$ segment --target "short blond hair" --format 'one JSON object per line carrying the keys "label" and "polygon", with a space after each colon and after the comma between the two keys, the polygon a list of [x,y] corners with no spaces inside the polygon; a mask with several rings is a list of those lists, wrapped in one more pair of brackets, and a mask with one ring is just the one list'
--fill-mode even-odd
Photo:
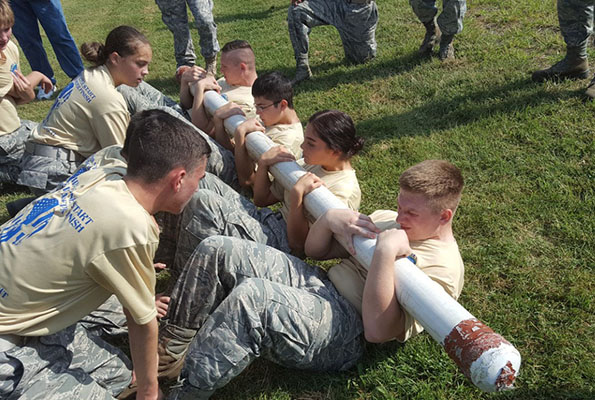
{"label": "short blond hair", "polygon": [[438,212],[445,209],[451,209],[454,213],[459,203],[464,184],[463,178],[459,169],[448,161],[440,160],[426,160],[411,167],[402,173],[399,179],[400,188],[410,192],[423,195],[428,201],[430,206],[434,211]]}
{"label": "short blond hair", "polygon": [[7,0],[0,0],[0,28],[4,29],[10,27],[14,26],[14,15],[12,10]]}

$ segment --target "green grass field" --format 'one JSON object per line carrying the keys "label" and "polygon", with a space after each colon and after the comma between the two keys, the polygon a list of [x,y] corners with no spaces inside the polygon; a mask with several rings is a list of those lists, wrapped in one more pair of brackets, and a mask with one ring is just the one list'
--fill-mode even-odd
{"label": "green grass field", "polygon": [[[367,354],[355,368],[343,373],[305,372],[282,368],[265,361],[258,361],[214,396],[223,399],[595,399],[595,217],[595,127],[594,122],[595,104],[582,102],[581,95],[589,81],[534,84],[529,77],[533,70],[550,65],[564,55],[564,43],[559,31],[554,0],[469,0],[464,30],[455,40],[457,59],[450,63],[419,59],[415,53],[425,33],[405,0],[377,0],[381,18],[377,32],[379,56],[367,65],[345,65],[339,34],[331,27],[314,28],[311,37],[311,64],[314,78],[296,88],[296,110],[303,121],[319,109],[336,108],[347,112],[355,119],[359,133],[367,139],[366,148],[355,162],[363,193],[362,212],[395,207],[398,175],[408,166],[428,158],[446,158],[462,169],[467,184],[454,226],[466,267],[466,283],[459,303],[514,344],[524,358],[515,391],[489,395],[476,389],[460,372],[438,344],[426,332],[404,344],[369,345]],[[173,40],[152,0],[104,1],[64,0],[63,4],[69,25],[77,44],[92,40],[103,41],[109,30],[120,24],[132,24],[146,33],[153,45],[154,56],[147,81],[175,99],[178,93],[174,80]],[[291,77],[293,73],[293,54],[286,27],[286,11],[290,0],[214,1],[220,44],[238,38],[249,40],[256,52],[259,73],[278,70]],[[51,106],[50,102],[36,102],[18,108],[21,118],[41,121]],[[22,188],[8,187],[0,197],[2,203],[27,194]],[[60,86],[68,82],[49,50]],[[0,222],[8,218],[0,203]],[[23,70],[29,66],[22,58]]]}

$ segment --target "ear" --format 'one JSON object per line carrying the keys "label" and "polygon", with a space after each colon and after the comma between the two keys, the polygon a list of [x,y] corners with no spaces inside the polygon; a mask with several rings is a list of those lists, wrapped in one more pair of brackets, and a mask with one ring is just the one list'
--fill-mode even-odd
{"label": "ear", "polygon": [[283,111],[288,107],[288,103],[286,99],[282,99],[279,103],[281,111]]}
{"label": "ear", "polygon": [[113,51],[115,52],[110,53],[108,57],[109,62],[113,65],[117,65],[121,57],[120,56],[117,52]]}
{"label": "ear", "polygon": [[451,221],[453,216],[453,211],[450,209],[443,209],[440,213],[440,221],[439,221],[441,225],[444,225]]}
{"label": "ear", "polygon": [[242,72],[246,72],[248,67],[247,68],[247,64],[245,62],[241,62],[240,64],[240,68]]}
{"label": "ear", "polygon": [[171,171],[168,175],[170,185],[174,193],[178,193],[181,189],[183,181],[186,177],[187,173],[185,169],[180,167],[181,168],[176,168]]}

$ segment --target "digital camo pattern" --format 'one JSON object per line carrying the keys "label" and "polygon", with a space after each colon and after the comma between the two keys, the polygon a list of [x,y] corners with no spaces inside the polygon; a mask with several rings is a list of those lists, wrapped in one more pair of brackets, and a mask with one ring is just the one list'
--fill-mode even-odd
{"label": "digital camo pattern", "polygon": [[[443,35],[454,35],[460,33],[463,28],[463,19],[466,12],[466,0],[443,0],[443,9],[437,20],[438,25]],[[438,12],[438,8],[436,6],[436,0],[409,0],[411,6],[413,11],[421,22],[424,23],[428,22],[434,19]]]}
{"label": "digital camo pattern", "polygon": [[212,12],[213,4],[213,0],[155,0],[162,14],[162,19],[164,23],[172,33],[174,38],[174,50],[177,67],[184,65],[195,65],[196,57],[190,31],[188,24],[188,20],[186,2],[194,17],[200,40],[201,54],[205,59],[214,57],[220,51],[217,35],[216,25],[213,18]]}
{"label": "digital camo pattern", "polygon": [[125,84],[118,87],[119,92],[122,94],[128,105],[129,112],[133,115],[138,112],[150,109],[158,109],[164,111],[188,124],[206,140],[211,150],[211,154],[207,163],[207,171],[216,175],[235,189],[239,190],[240,186],[237,179],[234,154],[220,145],[213,139],[199,129],[190,121],[190,117],[187,112],[180,107],[176,102],[148,84],[143,82],[138,88],[125,87]]}
{"label": "digital camo pattern", "polygon": [[287,236],[287,226],[280,213],[276,213],[267,208],[258,208],[249,200],[238,193],[212,174],[207,174],[200,183],[199,189],[194,195],[183,211],[181,219],[174,266],[170,272],[174,277],[178,275],[200,242],[210,236],[219,235],[235,237],[249,240],[268,245],[286,252],[290,251]]}
{"label": "digital camo pattern", "polygon": [[212,390],[223,386],[237,375],[257,357],[261,356],[286,367],[322,370],[342,370],[353,366],[363,352],[362,327],[361,319],[353,306],[338,294],[331,282],[326,279],[324,271],[297,258],[265,245],[231,237],[210,237],[202,242],[187,263],[173,291],[168,316],[170,325],[199,329],[189,349],[182,375],[182,382],[203,390]]}
{"label": "digital camo pattern", "polygon": [[131,363],[121,350],[109,344],[102,339],[97,331],[85,329],[82,324],[75,324],[56,333],[46,336],[22,338],[25,343],[0,353],[0,398],[8,400],[47,399],[112,399],[125,389],[131,381]]}
{"label": "digital camo pattern", "polygon": [[16,184],[21,170],[20,165],[21,160],[25,151],[25,144],[37,123],[26,120],[21,120],[21,124],[19,128],[13,132],[6,134],[0,136],[0,183],[7,183]]}
{"label": "digital camo pattern", "polygon": [[342,0],[306,0],[296,5],[290,5],[288,12],[288,26],[290,39],[292,43],[297,64],[307,63],[309,46],[309,40],[308,36],[311,29],[317,26],[332,25],[338,30],[342,41],[346,58],[353,62],[362,63],[376,56],[377,44],[375,38],[375,32],[378,20],[378,10],[374,1],[367,4],[355,4]]}
{"label": "digital camo pattern", "polygon": [[573,47],[580,48],[582,58],[586,58],[587,41],[593,30],[594,9],[595,1],[591,0],[558,0],[557,5],[558,16],[561,32],[568,47]]}

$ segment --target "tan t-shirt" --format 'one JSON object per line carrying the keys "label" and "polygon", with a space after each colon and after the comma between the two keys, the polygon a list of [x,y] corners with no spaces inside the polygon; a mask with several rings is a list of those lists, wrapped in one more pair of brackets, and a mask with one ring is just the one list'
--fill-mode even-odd
{"label": "tan t-shirt", "polygon": [[228,101],[233,102],[240,106],[246,117],[247,118],[256,118],[256,111],[254,105],[254,99],[252,95],[250,86],[237,86],[229,85],[224,78],[220,78],[217,82],[221,88],[221,93]]}
{"label": "tan t-shirt", "polygon": [[6,49],[0,53],[0,135],[2,135],[13,132],[20,127],[20,120],[17,113],[15,100],[6,94],[12,89],[13,81],[12,71],[20,70],[18,47],[12,41],[8,41]]}
{"label": "tan t-shirt", "polygon": [[275,144],[284,146],[299,160],[302,156],[302,149],[300,147],[304,140],[303,128],[301,122],[297,122],[293,124],[277,124],[266,128],[265,135],[271,139]]}
{"label": "tan t-shirt", "polygon": [[[410,242],[410,246],[417,258],[417,266],[434,281],[441,285],[448,294],[456,300],[462,291],[464,278],[464,265],[456,242],[449,243],[433,239]],[[349,257],[329,270],[328,276],[340,294],[346,298],[361,314],[364,288],[368,270],[360,264],[355,258]],[[400,227],[396,222],[397,213],[389,210],[378,210],[370,215],[375,224],[382,230]],[[405,340],[423,331],[423,327],[408,313],[404,310],[405,316]]]}
{"label": "tan t-shirt", "polygon": [[152,261],[158,244],[158,228],[153,218],[135,199],[122,179],[104,181],[97,173],[94,180],[82,173],[71,179],[60,189],[38,199],[1,227],[0,244],[0,334],[16,334],[26,336],[46,335],[60,330],[76,322],[103,303],[111,294],[115,294],[137,323],[146,324],[156,317],[154,298],[155,274]]}
{"label": "tan t-shirt", "polygon": [[130,117],[125,100],[119,92],[115,89],[113,80],[106,65],[95,68],[86,69],[63,89],[44,120],[33,132],[32,137],[35,142],[62,147],[73,150],[87,157],[105,147],[116,144],[123,144]]}
{"label": "tan t-shirt", "polygon": [[[348,207],[353,210],[358,210],[361,202],[361,191],[354,169],[335,171],[326,171],[319,165],[313,165],[305,164],[303,159],[299,159],[297,163],[308,172],[315,174],[323,181],[327,189],[332,193]],[[280,182],[273,180],[270,188],[271,192],[277,199],[281,199],[283,203],[281,210],[280,210],[285,221],[288,221],[290,198],[290,191],[284,189]],[[315,220],[312,215],[306,212],[306,217],[311,225]]]}

